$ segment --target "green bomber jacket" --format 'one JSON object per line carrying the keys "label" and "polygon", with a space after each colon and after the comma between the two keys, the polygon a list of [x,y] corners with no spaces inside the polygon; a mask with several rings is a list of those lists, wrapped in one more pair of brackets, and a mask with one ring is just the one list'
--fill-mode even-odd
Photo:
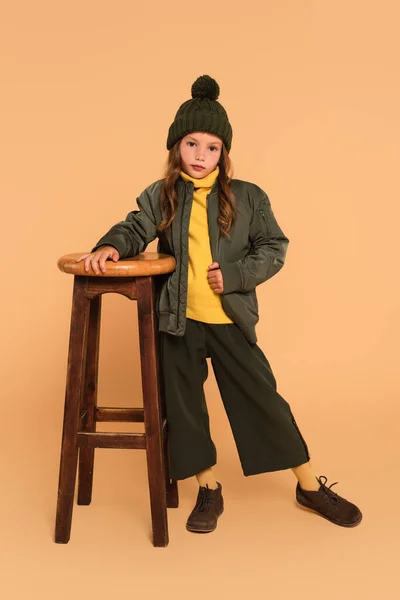
{"label": "green bomber jacket", "polygon": [[[222,305],[226,313],[242,331],[250,343],[257,343],[255,326],[259,319],[256,287],[276,274],[283,267],[289,241],[279,226],[272,210],[270,201],[266,193],[256,184],[233,178],[230,184],[236,200],[238,217],[229,233],[231,239],[219,235],[218,219],[218,178],[207,196],[207,213],[212,260],[218,262],[223,276],[224,290],[221,296]],[[91,250],[93,252],[103,245],[110,245],[118,250],[120,259],[132,257],[144,251],[149,243],[158,237],[157,252],[172,255],[176,258],[176,266],[173,272],[157,276],[163,280],[158,287],[156,306],[159,330],[178,336],[183,336],[185,332],[188,276],[188,235],[194,188],[193,181],[184,181],[180,175],[176,182],[178,205],[176,216],[167,231],[159,232],[156,227],[164,218],[160,200],[162,178],[150,184],[137,198],[138,209],[128,213],[125,220],[117,223],[103,236]]]}

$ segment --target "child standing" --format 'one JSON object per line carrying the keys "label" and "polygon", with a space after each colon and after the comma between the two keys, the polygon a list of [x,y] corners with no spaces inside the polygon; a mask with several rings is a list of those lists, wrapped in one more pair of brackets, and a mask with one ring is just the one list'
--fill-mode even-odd
{"label": "child standing", "polygon": [[206,358],[210,357],[220,393],[230,424],[245,476],[291,468],[298,481],[295,492],[298,503],[314,511],[336,524],[349,527],[359,524],[363,516],[358,507],[332,491],[325,476],[317,477],[313,471],[307,446],[288,403],[277,391],[276,381],[267,358],[257,344],[255,326],[258,321],[258,305],[255,287],[279,272],[283,265],[289,241],[277,223],[267,194],[254,183],[230,178],[231,165],[229,155],[232,139],[232,129],[226,111],[218,101],[220,87],[212,77],[203,74],[192,85],[192,97],[180,106],[169,129],[167,143],[169,154],[164,177],[148,186],[137,199],[139,210],[131,211],[123,221],[113,226],[98,242],[91,252],[78,258],[96,273],[105,272],[105,261],[135,256],[144,250],[155,237],[159,238],[157,252],[175,255],[177,268],[166,276],[157,298],[160,341],[160,357],[165,394],[170,468],[170,477],[177,480],[196,476],[199,487],[196,503],[187,521],[187,530],[195,532],[213,532],[224,507],[221,482],[217,481],[213,469],[217,461],[216,448],[210,436],[209,418],[203,388],[208,372]]}

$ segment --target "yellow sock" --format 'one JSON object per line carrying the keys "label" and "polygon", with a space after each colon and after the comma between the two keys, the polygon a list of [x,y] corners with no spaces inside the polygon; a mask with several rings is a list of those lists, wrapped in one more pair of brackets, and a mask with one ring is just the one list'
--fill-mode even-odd
{"label": "yellow sock", "polygon": [[317,480],[311,464],[311,459],[310,461],[301,465],[297,467],[292,468],[293,473],[294,473],[298,480],[301,488],[305,490],[314,491],[318,491],[320,485]]}
{"label": "yellow sock", "polygon": [[210,489],[217,489],[218,487],[217,480],[216,482],[215,476],[212,470],[212,468],[209,468],[195,475],[200,486],[206,487],[207,483]]}

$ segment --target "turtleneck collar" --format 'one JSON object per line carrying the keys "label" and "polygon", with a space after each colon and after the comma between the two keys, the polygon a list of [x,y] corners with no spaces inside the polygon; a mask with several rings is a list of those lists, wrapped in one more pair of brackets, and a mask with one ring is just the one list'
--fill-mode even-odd
{"label": "turtleneck collar", "polygon": [[195,178],[189,175],[182,170],[180,172],[181,177],[185,181],[191,181],[194,183],[194,187],[197,188],[201,187],[202,188],[211,188],[214,184],[219,173],[219,166],[217,165],[215,169],[210,173],[206,176],[202,178]]}

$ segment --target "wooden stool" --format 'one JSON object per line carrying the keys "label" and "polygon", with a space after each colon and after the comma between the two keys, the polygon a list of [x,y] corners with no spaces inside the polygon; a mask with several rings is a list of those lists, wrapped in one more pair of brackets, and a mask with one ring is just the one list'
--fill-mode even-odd
{"label": "wooden stool", "polygon": [[[73,253],[61,257],[57,264],[61,271],[74,275],[74,280],[61,454],[55,534],[55,543],[68,543],[70,536],[79,447],[78,505],[87,505],[91,503],[95,448],[142,449],[146,451],[151,510],[153,541],[153,546],[167,546],[168,540],[167,507],[178,507],[178,493],[177,482],[169,479],[165,405],[159,367],[158,344],[158,322],[155,306],[158,284],[156,276],[173,271],[176,263],[173,256],[152,252],[147,252],[116,262],[107,260],[105,274],[97,275],[91,270],[86,273],[83,260],[77,264],[76,259],[84,253]],[[143,408],[114,408],[97,406],[97,391],[101,304],[101,296],[105,293],[119,293],[132,300],[137,300],[143,404]],[[96,421],[144,422],[145,433],[124,433],[96,432]]]}

